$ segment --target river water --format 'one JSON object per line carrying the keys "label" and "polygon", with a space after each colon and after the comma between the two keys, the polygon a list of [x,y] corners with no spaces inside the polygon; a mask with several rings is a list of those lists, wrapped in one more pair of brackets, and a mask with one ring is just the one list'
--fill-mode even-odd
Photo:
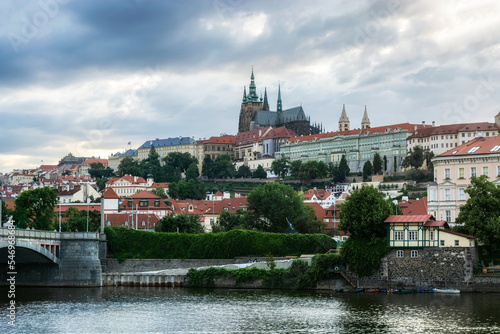
{"label": "river water", "polygon": [[230,290],[203,289],[123,287],[91,288],[24,288],[18,287],[16,291],[16,314],[15,329],[8,325],[7,292],[5,288],[0,289],[0,333],[309,333],[500,333],[500,294],[465,293],[458,295],[420,294],[399,295],[385,294],[364,294],[304,291]]}

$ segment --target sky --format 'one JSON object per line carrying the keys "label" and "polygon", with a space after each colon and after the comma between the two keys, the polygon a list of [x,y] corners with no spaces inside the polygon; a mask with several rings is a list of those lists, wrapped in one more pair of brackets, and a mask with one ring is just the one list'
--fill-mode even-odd
{"label": "sky", "polygon": [[201,139],[222,134],[236,134],[244,85],[248,87],[253,66],[258,94],[263,94],[266,87],[271,109],[276,110],[277,89],[280,83],[284,110],[301,105],[313,123],[321,123],[326,131],[336,131],[343,103],[353,128],[359,128],[365,104],[372,127],[406,122],[446,124],[472,122],[492,122],[500,109],[500,2],[496,0],[458,1],[342,1],[201,0],[179,1],[144,1],[140,0],[98,1],[55,0],[15,1],[0,0],[0,10],[3,14],[0,30],[0,172],[8,172],[15,168],[34,168],[42,164],[56,164],[64,155],[107,157],[111,154],[140,146],[147,140],[183,136]]}

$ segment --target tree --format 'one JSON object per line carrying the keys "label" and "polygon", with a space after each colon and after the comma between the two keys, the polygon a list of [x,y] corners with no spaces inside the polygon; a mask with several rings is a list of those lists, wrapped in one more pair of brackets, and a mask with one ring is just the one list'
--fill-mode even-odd
{"label": "tree", "polygon": [[363,167],[363,181],[366,181],[373,173],[373,169],[372,165],[370,161],[366,161]]}
{"label": "tree", "polygon": [[197,163],[193,162],[192,162],[190,166],[187,168],[186,173],[186,180],[188,180],[192,179],[196,181],[197,180],[199,176],[199,172]]}
{"label": "tree", "polygon": [[120,163],[118,167],[118,174],[119,176],[123,176],[127,174],[139,176],[138,175],[143,175],[142,170],[139,164],[139,161],[135,160],[131,157],[125,157]]}
{"label": "tree", "polygon": [[343,182],[350,172],[350,169],[347,162],[345,155],[343,155],[336,171],[336,175],[334,175],[333,181],[337,183]]}
{"label": "tree", "polygon": [[295,179],[297,179],[299,176],[300,170],[302,163],[302,161],[300,160],[295,160],[290,162],[290,169],[289,167],[291,177]]}
{"label": "tree", "polygon": [[11,215],[12,217],[13,212],[7,208],[6,204],[4,199],[2,199],[1,204],[2,208],[1,212],[1,220],[2,224],[6,223],[9,219]]}
{"label": "tree", "polygon": [[236,173],[234,165],[231,161],[230,157],[227,153],[222,155],[218,156],[213,163],[210,169],[210,174],[215,178],[232,178],[235,174]]}
{"label": "tree", "polygon": [[429,150],[425,151],[424,156],[426,161],[427,169],[433,172],[434,171],[432,159],[434,156],[434,152],[432,151],[427,151]]}
{"label": "tree", "polygon": [[109,178],[110,177],[114,175],[113,173],[113,169],[109,167],[104,167],[103,163],[97,162],[96,163],[92,163],[90,164],[90,168],[88,171],[91,177],[99,179],[105,177]]}
{"label": "tree", "polygon": [[197,215],[182,214],[175,216],[171,215],[165,216],[160,220],[156,226],[156,232],[163,232],[176,233],[174,232],[195,234],[204,233],[204,229],[201,223],[201,218]]}
{"label": "tree", "polygon": [[237,174],[236,172],[236,177],[239,178],[250,178],[252,177],[252,173],[249,167],[244,165],[241,165],[238,169]]}
{"label": "tree", "polygon": [[212,172],[212,168],[213,162],[212,158],[207,154],[204,159],[203,161],[202,170],[202,176],[206,176],[208,178],[213,178]]}
{"label": "tree", "polygon": [[271,171],[281,179],[283,179],[288,175],[290,162],[285,156],[280,157],[282,158],[273,161],[271,167]]}
{"label": "tree", "polygon": [[251,191],[247,198],[248,204],[248,210],[255,212],[256,215],[265,222],[262,228],[263,231],[270,232],[284,233],[288,231],[287,218],[293,226],[295,220],[306,213],[302,196],[294,191],[292,187],[276,182],[271,183],[267,183],[258,187]]}
{"label": "tree", "polygon": [[384,155],[383,160],[384,167],[384,171],[387,171],[387,157],[388,156]]}
{"label": "tree", "polygon": [[198,163],[197,157],[193,157],[190,153],[184,152],[186,153],[176,152],[170,152],[163,160],[167,166],[168,165],[169,165],[175,168],[178,168],[181,172],[185,173],[190,166],[194,163],[196,166]]}
{"label": "tree", "polygon": [[150,190],[150,192],[158,196],[159,196],[164,199],[168,197],[166,193],[164,188],[162,187],[157,187],[154,189]]}
{"label": "tree", "polygon": [[499,244],[500,240],[500,186],[488,181],[485,175],[478,177],[472,177],[470,186],[465,191],[469,196],[466,204],[461,207],[457,220],[458,223],[463,223],[468,233],[478,238],[490,250],[496,251],[500,250]]}
{"label": "tree", "polygon": [[301,165],[298,176],[299,180],[304,181],[306,181],[317,178],[317,162],[315,161],[308,161],[305,163],[301,164]]}
{"label": "tree", "polygon": [[171,198],[182,199],[189,199],[200,200],[206,197],[206,188],[205,183],[201,182],[197,182],[192,179],[187,181],[181,180],[178,182],[173,182],[169,184],[169,194]]}
{"label": "tree", "polygon": [[423,150],[421,146],[415,146],[414,149],[409,151],[408,154],[403,161],[403,167],[407,168],[411,166],[412,167],[416,169],[420,168],[422,165],[424,161],[424,155]]}
{"label": "tree", "polygon": [[[87,230],[87,210],[81,210],[81,211],[74,207],[67,208],[65,215],[67,221],[62,224],[62,231],[66,231],[70,230],[74,231],[78,230],[78,231],[82,232]],[[100,212],[96,210],[88,211],[88,231],[98,231],[100,227],[100,223],[101,217]]]}
{"label": "tree", "polygon": [[393,158],[393,167],[395,174],[397,171],[397,167],[398,169],[397,162],[397,158],[395,155]]}
{"label": "tree", "polygon": [[381,158],[378,152],[376,152],[374,156],[373,163],[373,174],[377,174],[382,171],[382,163],[383,163]]}
{"label": "tree", "polygon": [[368,240],[374,237],[384,237],[387,233],[384,221],[391,213],[391,205],[384,199],[382,194],[378,190],[371,186],[364,186],[360,189],[355,191],[340,205],[340,223],[339,227],[342,231],[350,233],[351,237],[364,239]]}
{"label": "tree", "polygon": [[300,233],[321,233],[325,225],[323,222],[318,221],[314,210],[312,206],[306,205],[304,207],[304,213],[298,217],[294,219],[293,224],[292,223],[295,232]]}
{"label": "tree", "polygon": [[243,211],[242,209],[238,209],[235,214],[228,211],[222,211],[217,221],[212,228],[212,232],[216,233],[225,232],[229,231],[233,229],[251,229],[255,228],[259,225],[254,223],[259,220],[254,218],[254,214],[249,211]]}
{"label": "tree", "polygon": [[98,191],[101,191],[105,189],[105,185],[108,180],[109,182],[109,178],[108,177],[104,177],[96,180],[96,185],[98,189]]}
{"label": "tree", "polygon": [[257,169],[252,173],[252,178],[266,179],[267,178],[267,174],[266,172],[261,165],[258,165]]}
{"label": "tree", "polygon": [[55,213],[54,208],[57,203],[57,189],[46,187],[23,191],[15,200],[15,207],[14,218],[17,223],[17,227],[22,228],[31,227],[42,230],[50,230],[53,218],[55,217]]}

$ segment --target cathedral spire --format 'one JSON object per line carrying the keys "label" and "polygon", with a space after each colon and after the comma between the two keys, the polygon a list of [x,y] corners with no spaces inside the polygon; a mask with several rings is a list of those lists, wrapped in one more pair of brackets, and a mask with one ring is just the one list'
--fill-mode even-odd
{"label": "cathedral spire", "polygon": [[245,85],[244,87],[243,98],[242,102],[243,100],[243,103],[246,103],[247,102],[246,87]]}
{"label": "cathedral spire", "polygon": [[277,112],[281,112],[282,110],[282,102],[281,97],[280,84],[279,82],[278,93],[277,108]]}
{"label": "cathedral spire", "polygon": [[344,103],[340,119],[339,120],[339,131],[346,131],[350,129],[350,123],[345,109],[345,105]]}
{"label": "cathedral spire", "polygon": [[368,117],[367,112],[366,106],[365,104],[365,108],[363,117],[361,123],[361,128],[364,129],[370,128],[370,121]]}
{"label": "cathedral spire", "polygon": [[258,96],[256,92],[256,87],[254,79],[253,65],[252,67],[251,80],[251,82],[249,88],[249,93],[247,99],[252,102],[258,102]]}
{"label": "cathedral spire", "polygon": [[263,108],[264,111],[269,111],[269,107],[267,95],[267,88],[265,87],[264,97]]}

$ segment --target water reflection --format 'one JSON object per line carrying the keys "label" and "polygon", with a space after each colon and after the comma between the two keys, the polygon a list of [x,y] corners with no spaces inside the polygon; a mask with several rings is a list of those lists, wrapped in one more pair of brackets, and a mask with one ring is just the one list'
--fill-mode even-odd
{"label": "water reflection", "polygon": [[[16,293],[17,313],[17,332],[36,333],[132,333],[140,332],[177,333],[363,333],[369,332],[388,333],[493,333],[500,332],[500,300],[496,294],[428,295],[421,294],[407,295],[321,293],[308,291],[222,290],[118,287],[114,288],[79,289],[61,288],[20,288]],[[0,319],[6,319],[7,290],[0,288],[1,304]],[[0,333],[8,332],[7,320],[0,323]]]}

